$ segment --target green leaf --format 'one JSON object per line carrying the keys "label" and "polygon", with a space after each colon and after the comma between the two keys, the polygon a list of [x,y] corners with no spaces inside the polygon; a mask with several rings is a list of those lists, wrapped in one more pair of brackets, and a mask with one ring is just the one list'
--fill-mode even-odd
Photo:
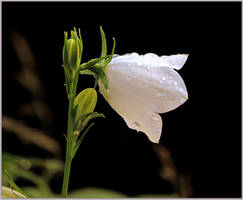
{"label": "green leaf", "polygon": [[91,70],[95,73],[95,77],[97,80],[97,82],[100,78],[102,83],[106,89],[109,89],[107,76],[106,75],[103,69],[101,68],[95,67],[97,68],[92,68]]}
{"label": "green leaf", "polygon": [[83,188],[85,189],[76,190],[70,193],[70,195],[68,195],[68,198],[127,198],[129,197],[124,194],[111,190],[99,188]]}
{"label": "green leaf", "polygon": [[[3,152],[2,155],[2,169],[7,169],[11,176],[14,181],[20,178],[27,180],[36,185],[39,189],[43,191],[43,193],[50,192],[51,192],[48,182],[53,175],[54,175],[58,172],[62,171],[64,166],[62,161],[55,159],[47,159],[32,157],[27,157],[19,156]],[[45,173],[45,176],[38,175],[34,173],[31,169],[31,167],[36,167],[34,166],[41,167],[43,170],[44,168],[43,173]],[[8,182],[7,175],[3,174],[2,178],[3,182],[3,185],[7,186]],[[28,194],[27,190],[25,192]]]}
{"label": "green leaf", "polygon": [[24,187],[24,190],[33,198],[44,198],[42,199],[51,198],[59,198],[60,196],[53,193],[46,192],[46,191],[44,192],[41,190],[35,187]]}
{"label": "green leaf", "polygon": [[135,196],[135,198],[180,198],[180,196],[179,195],[175,193],[170,193],[172,194],[144,194]]}
{"label": "green leaf", "polygon": [[[107,52],[107,47],[105,34],[101,26],[100,27],[100,31],[102,43],[101,57],[99,58],[90,60],[89,62],[85,63],[80,66],[81,70],[80,74],[94,75],[95,79],[95,83],[94,88],[95,88],[99,79],[100,79],[106,90],[110,89],[109,88],[108,80],[106,75],[104,71],[105,69],[112,59],[114,54],[116,43],[115,38],[113,38],[113,45],[111,53],[111,55],[106,56]],[[86,71],[83,71],[86,70],[86,69],[90,69]],[[84,70],[82,70],[83,68]]]}
{"label": "green leaf", "polygon": [[101,26],[100,27],[100,31],[102,43],[101,57],[103,57],[107,55],[107,46],[105,34]]}
{"label": "green leaf", "polygon": [[73,111],[73,118],[74,120],[77,112],[77,110],[79,105],[77,103],[75,106],[74,104]]}
{"label": "green leaf", "polygon": [[92,75],[95,76],[95,72],[91,71],[93,70],[85,69],[87,70],[82,70],[81,69],[80,74],[88,75]]}
{"label": "green leaf", "polygon": [[84,120],[82,124],[83,128],[84,127],[88,124],[89,121],[95,118],[99,118],[100,117],[105,118],[104,114],[103,113],[93,112],[94,113],[89,113],[91,114],[87,116]]}
{"label": "green leaf", "polygon": [[104,59],[108,58],[110,56],[104,56],[99,58],[93,59],[92,59],[86,63],[82,63],[84,64],[80,65],[80,71],[81,69],[80,73],[82,70],[88,69],[92,67],[99,62]]}
{"label": "green leaf", "polygon": [[101,70],[99,74],[99,78],[100,78],[102,83],[107,91],[108,88],[109,89],[107,77],[103,70]]}
{"label": "green leaf", "polygon": [[109,64],[113,57],[115,50],[116,42],[114,36],[113,38],[113,45],[111,54],[105,62],[105,64],[104,62],[105,67]]}
{"label": "green leaf", "polygon": [[100,117],[105,118],[105,117],[103,113],[94,112],[90,112],[92,113],[88,113],[83,115],[78,119],[79,125],[78,127],[77,123],[75,126],[81,131],[83,130],[90,120],[96,118]]}
{"label": "green leaf", "polygon": [[64,39],[63,54],[63,61],[64,65],[67,65],[67,62],[66,61],[68,60],[67,45],[66,46],[67,42],[68,34],[67,32],[64,32]]}
{"label": "green leaf", "polygon": [[77,151],[80,146],[81,143],[85,136],[88,132],[89,130],[95,123],[93,123],[89,125],[85,130],[81,136],[80,139],[79,138],[76,144],[73,149],[72,153],[71,154],[72,159],[73,159]]}

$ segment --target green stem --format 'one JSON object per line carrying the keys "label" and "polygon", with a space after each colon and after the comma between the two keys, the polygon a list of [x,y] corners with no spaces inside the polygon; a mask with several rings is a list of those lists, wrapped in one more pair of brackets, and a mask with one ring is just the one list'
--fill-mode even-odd
{"label": "green stem", "polygon": [[78,79],[78,74],[75,74],[74,77],[73,85],[70,98],[69,101],[68,120],[67,137],[66,154],[64,172],[64,176],[63,181],[62,192],[61,196],[64,198],[67,197],[68,191],[69,180],[71,167],[72,158],[71,155],[72,148],[73,124],[73,120],[74,122],[73,115],[73,108],[76,92],[77,85]]}

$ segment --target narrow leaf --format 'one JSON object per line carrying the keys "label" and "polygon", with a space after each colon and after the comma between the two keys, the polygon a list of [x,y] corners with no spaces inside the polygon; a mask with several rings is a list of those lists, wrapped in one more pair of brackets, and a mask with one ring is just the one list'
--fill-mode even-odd
{"label": "narrow leaf", "polygon": [[73,108],[73,118],[74,120],[77,112],[78,106],[78,105],[75,105]]}
{"label": "narrow leaf", "polygon": [[105,62],[105,64],[104,62],[105,67],[109,64],[113,57],[115,50],[116,42],[114,36],[113,38],[113,45],[111,54]]}
{"label": "narrow leaf", "polygon": [[84,127],[85,129],[85,127],[89,122],[91,120],[95,118],[99,118],[100,117],[105,118],[105,117],[103,113],[92,112],[94,113],[91,113],[88,117],[84,119],[81,125],[82,130]]}
{"label": "narrow leaf", "polygon": [[101,81],[107,91],[109,89],[107,77],[103,70],[101,70],[99,74],[99,79],[100,77]]}
{"label": "narrow leaf", "polygon": [[4,173],[5,173],[8,179],[10,186],[16,190],[16,191],[20,193],[26,197],[28,196],[22,189],[17,186],[12,177],[11,177],[6,169],[4,169]]}
{"label": "narrow leaf", "polygon": [[95,123],[93,123],[89,125],[85,130],[78,141],[77,142],[72,152],[72,156],[71,154],[72,158],[73,159],[77,151],[80,146],[81,143],[85,136],[88,132],[89,130]]}
{"label": "narrow leaf", "polygon": [[107,55],[107,46],[105,34],[101,26],[100,27],[100,31],[102,43],[101,57],[103,57]]}
{"label": "narrow leaf", "polygon": [[[77,120],[78,122],[79,123],[80,123],[79,129],[83,130],[90,120],[96,118],[101,117],[105,118],[104,114],[102,113],[94,112],[90,112],[92,113],[88,113],[82,116]],[[78,124],[75,124],[75,127],[78,127]]]}
{"label": "narrow leaf", "polygon": [[95,73],[92,71],[88,69],[84,70],[82,70],[81,69],[80,74],[89,75],[94,75],[95,77]]}
{"label": "narrow leaf", "polygon": [[104,59],[108,58],[110,56],[104,56],[99,58],[93,59],[92,59],[86,63],[84,63],[79,67],[81,71],[87,69],[91,68],[92,67],[99,62]]}

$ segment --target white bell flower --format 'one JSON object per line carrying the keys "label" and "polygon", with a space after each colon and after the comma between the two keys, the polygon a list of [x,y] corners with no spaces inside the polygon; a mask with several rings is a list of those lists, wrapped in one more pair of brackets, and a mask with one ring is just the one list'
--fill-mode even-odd
{"label": "white bell flower", "polygon": [[162,130],[162,121],[161,116],[157,113],[164,113],[173,110],[185,102],[188,98],[187,90],[183,80],[179,74],[174,69],[178,70],[183,66],[187,59],[188,55],[182,54],[167,56],[162,56],[160,57],[155,54],[150,53],[143,55],[139,55],[137,53],[133,53],[120,56],[116,55],[113,58],[106,68],[105,71],[110,89],[106,90],[100,80],[99,83],[100,91],[111,106],[125,121],[129,128],[144,132],[148,136],[149,140],[155,143],[159,143]]}

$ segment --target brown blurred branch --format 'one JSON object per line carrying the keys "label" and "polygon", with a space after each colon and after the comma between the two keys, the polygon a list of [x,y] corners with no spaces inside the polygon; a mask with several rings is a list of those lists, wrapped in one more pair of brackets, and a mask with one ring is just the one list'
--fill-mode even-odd
{"label": "brown blurred branch", "polygon": [[28,143],[32,143],[38,146],[39,147],[44,149],[54,154],[59,154],[60,152],[60,148],[59,143],[50,137],[44,134],[45,133],[37,129],[26,126],[25,124],[20,121],[3,115],[2,118],[2,128],[9,132],[15,133],[20,139],[24,140],[24,142]]}
{"label": "brown blurred branch", "polygon": [[46,104],[44,100],[45,92],[40,79],[37,72],[37,66],[33,55],[29,45],[25,38],[24,38],[19,32],[15,31],[11,33],[11,37],[10,38],[19,60],[21,65],[21,69],[19,73],[15,77],[19,82],[22,86],[29,90],[32,95],[32,100],[28,106],[32,107],[28,109],[26,109],[26,105],[22,108],[21,106],[20,111],[21,113],[30,114],[34,113],[44,125],[51,122],[52,118],[52,114],[51,114],[49,106]]}
{"label": "brown blurred branch", "polygon": [[182,174],[181,175],[177,169],[173,159],[170,153],[169,149],[162,145],[153,145],[153,148],[155,152],[156,152],[161,163],[163,167],[161,169],[159,173],[160,177],[164,179],[169,181],[173,187],[175,192],[179,194],[180,196],[185,197],[191,197],[193,193],[190,176],[188,175]]}
{"label": "brown blurred branch", "polygon": [[18,32],[15,31],[11,33],[11,41],[15,50],[22,67],[22,69],[18,77],[21,84],[30,91],[33,95],[33,96],[40,97],[44,94],[44,90],[38,77],[36,72],[36,63],[34,57],[31,52],[31,50],[27,42],[23,36]]}

